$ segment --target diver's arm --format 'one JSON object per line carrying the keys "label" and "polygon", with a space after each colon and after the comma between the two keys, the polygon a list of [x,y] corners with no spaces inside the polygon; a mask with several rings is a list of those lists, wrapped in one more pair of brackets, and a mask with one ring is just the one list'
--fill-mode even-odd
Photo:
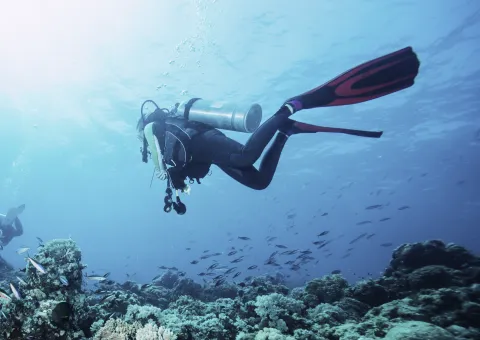
{"label": "diver's arm", "polygon": [[149,148],[152,155],[152,158],[154,162],[155,166],[156,169],[166,171],[166,166],[162,155],[161,150],[158,139],[157,138],[154,134],[153,131],[153,126],[154,122],[147,124],[144,129],[144,134],[148,144],[150,148]]}

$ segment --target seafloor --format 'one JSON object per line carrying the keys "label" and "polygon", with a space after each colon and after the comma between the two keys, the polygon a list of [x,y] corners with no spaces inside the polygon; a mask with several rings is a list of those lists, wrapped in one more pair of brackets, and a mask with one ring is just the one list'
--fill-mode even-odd
{"label": "seafloor", "polygon": [[351,340],[386,339],[419,340],[480,339],[480,259],[461,246],[435,241],[402,245],[394,251],[389,265],[381,278],[358,282],[351,287],[341,275],[329,275],[309,281],[304,287],[288,289],[281,277],[255,277],[243,282],[201,285],[175,271],[167,271],[149,284],[141,285],[130,281],[120,284],[100,276],[97,290],[86,289],[80,250],[73,240],[53,240],[40,247],[32,260],[46,269],[44,274],[29,261],[25,271],[17,272],[0,257],[1,285],[0,339],[149,339],[236,339],[241,340],[284,339]]}

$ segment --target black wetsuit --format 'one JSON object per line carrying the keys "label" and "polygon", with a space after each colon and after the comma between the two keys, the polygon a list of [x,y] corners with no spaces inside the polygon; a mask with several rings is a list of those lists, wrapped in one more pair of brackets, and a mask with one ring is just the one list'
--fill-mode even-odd
{"label": "black wetsuit", "polygon": [[228,137],[222,132],[204,124],[186,120],[182,118],[168,118],[164,121],[154,121],[153,132],[159,141],[160,145],[164,145],[163,155],[166,163],[172,167],[168,169],[173,186],[178,189],[185,187],[185,181],[187,177],[194,178],[202,178],[206,176],[212,163],[216,165],[232,178],[244,185],[256,190],[263,190],[270,184],[275,173],[282,150],[288,137],[282,133],[278,133],[273,143],[264,156],[258,170],[253,165],[261,155],[265,148],[277,132],[285,123],[291,112],[283,106],[279,111],[260,126],[251,136],[245,145],[238,142]]}

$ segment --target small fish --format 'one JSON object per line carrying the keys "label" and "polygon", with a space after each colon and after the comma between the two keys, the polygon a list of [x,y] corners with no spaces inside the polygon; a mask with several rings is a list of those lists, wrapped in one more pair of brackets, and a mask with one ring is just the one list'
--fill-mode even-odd
{"label": "small fish", "polygon": [[37,262],[31,258],[29,257],[26,258],[30,261],[30,262],[37,270],[40,274],[45,274],[46,272],[46,271],[42,265],[41,265]]}
{"label": "small fish", "polygon": [[6,226],[13,225],[11,224],[15,221],[19,214],[20,214],[24,211],[25,207],[25,204],[19,205],[21,206],[10,208],[7,212],[7,213],[4,217],[1,222],[1,225]]}
{"label": "small fish", "polygon": [[405,210],[411,208],[409,206],[405,205],[400,207],[399,206],[398,210]]}
{"label": "small fish", "polygon": [[243,236],[239,236],[238,239],[243,240],[251,240],[251,238]]}
{"label": "small fish", "polygon": [[23,285],[27,285],[27,284],[24,280],[17,276],[16,277],[21,284]]}
{"label": "small fish", "polygon": [[369,220],[365,220],[365,221],[358,222],[355,224],[359,226],[362,225],[370,224],[373,222]]}
{"label": "small fish", "polygon": [[22,247],[24,248],[20,248],[16,250],[16,253],[20,255],[28,251],[30,248],[26,247]]}
{"label": "small fish", "polygon": [[44,241],[39,237],[36,237],[36,238],[41,246],[42,244],[43,246]]}
{"label": "small fish", "polygon": [[350,241],[349,244],[352,244],[356,242],[362,238],[368,235],[366,234],[368,233],[363,233],[356,238]]}
{"label": "small fish", "polygon": [[90,280],[95,281],[104,281],[106,280],[109,273],[102,275],[89,275],[85,274],[85,277]]}
{"label": "small fish", "polygon": [[369,239],[373,237],[374,235],[375,237],[375,233],[374,233],[367,235],[366,239]]}
{"label": "small fish", "polygon": [[234,263],[238,263],[242,261],[244,257],[245,256],[241,256],[229,262]]}
{"label": "small fish", "polygon": [[336,274],[340,274],[341,272],[341,270],[340,270],[336,269],[338,270],[334,270],[330,273],[335,275]]}
{"label": "small fish", "polygon": [[100,299],[100,302],[109,301],[111,301],[115,299],[115,294],[110,294],[112,295],[106,295]]}
{"label": "small fish", "polygon": [[380,244],[380,246],[385,247],[389,247],[393,245],[393,243],[387,242],[389,243],[384,243]]}
{"label": "small fish", "polygon": [[233,250],[235,251],[230,251],[227,255],[227,256],[231,256],[237,253],[237,251]]}
{"label": "small fish", "polygon": [[16,299],[21,300],[21,296],[17,289],[15,287],[12,283],[10,283],[10,287],[12,292]]}
{"label": "small fish", "polygon": [[230,274],[236,270],[237,268],[238,267],[234,267],[229,269],[223,274],[227,275]]}
{"label": "small fish", "polygon": [[323,216],[327,216],[329,214],[326,212],[321,215],[323,218]]}
{"label": "small fish", "polygon": [[389,217],[384,217],[386,218],[382,218],[378,221],[380,222],[383,222],[392,219]]}
{"label": "small fish", "polygon": [[237,276],[241,275],[241,272],[239,272],[235,273],[236,274],[232,277],[234,278],[239,277]]}
{"label": "small fish", "polygon": [[271,258],[277,255],[278,253],[278,251],[274,251],[269,257]]}
{"label": "small fish", "polygon": [[317,235],[319,237],[327,235],[329,232],[330,231],[325,231],[321,232],[321,233]]}
{"label": "small fish", "polygon": [[218,267],[220,265],[217,263],[215,263],[211,265],[207,268],[207,272],[208,271],[212,270]]}
{"label": "small fish", "polygon": [[194,260],[189,263],[193,264],[197,264],[200,262],[198,260]]}
{"label": "small fish", "polygon": [[222,279],[215,282],[215,287],[217,287],[221,285],[225,282],[225,279]]}
{"label": "small fish", "polygon": [[69,285],[69,283],[66,277],[65,276],[61,276],[60,275],[59,280],[62,284],[62,285],[67,286]]}
{"label": "small fish", "polygon": [[301,268],[300,265],[296,264],[293,265],[289,268],[294,271],[297,271]]}
{"label": "small fish", "polygon": [[283,249],[286,249],[287,247],[287,246],[279,244],[275,245],[275,247]]}
{"label": "small fish", "polygon": [[274,258],[270,258],[266,260],[264,264],[267,265],[271,265],[275,266],[279,265],[277,264],[275,259]]}
{"label": "small fish", "polygon": [[188,247],[184,249],[186,249],[188,251],[192,249]]}
{"label": "small fish", "polygon": [[250,266],[246,269],[251,270],[255,269],[259,266],[256,265],[253,265],[251,266]]}
{"label": "small fish", "polygon": [[383,207],[383,205],[381,204],[374,204],[376,205],[371,205],[366,207],[365,209],[368,210],[379,209]]}
{"label": "small fish", "polygon": [[159,274],[155,276],[152,280],[153,281],[154,281],[161,277],[163,274]]}

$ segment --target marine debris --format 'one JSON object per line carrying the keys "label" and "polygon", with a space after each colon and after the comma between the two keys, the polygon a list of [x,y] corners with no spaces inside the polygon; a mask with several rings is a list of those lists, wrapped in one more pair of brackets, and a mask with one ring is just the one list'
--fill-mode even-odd
{"label": "marine debris", "polygon": [[[405,244],[393,250],[392,259],[382,276],[376,279],[362,280],[351,286],[338,272],[311,280],[304,286],[290,289],[285,286],[285,276],[251,276],[240,282],[231,282],[223,277],[213,278],[202,285],[188,278],[175,268],[168,268],[149,283],[142,284],[131,281],[119,283],[108,278],[108,274],[87,275],[81,256],[81,252],[74,241],[57,239],[45,243],[27,258],[25,272],[17,272],[0,258],[3,270],[0,275],[0,339],[140,339],[185,340],[189,339],[252,340],[272,339],[337,340],[409,339],[438,340],[480,339],[480,258],[460,246],[435,240],[422,243]],[[91,289],[92,281],[92,277],[98,278]]]}

